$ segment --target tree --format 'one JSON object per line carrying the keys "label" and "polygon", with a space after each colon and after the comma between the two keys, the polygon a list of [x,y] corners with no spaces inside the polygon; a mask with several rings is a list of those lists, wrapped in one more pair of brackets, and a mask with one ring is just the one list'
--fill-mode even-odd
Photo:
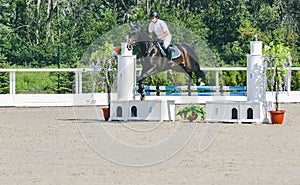
{"label": "tree", "polygon": [[[9,73],[7,72],[0,72],[0,94],[5,94],[9,93],[10,86],[9,83]],[[6,58],[0,51],[0,68],[9,68],[9,65],[6,60]]]}

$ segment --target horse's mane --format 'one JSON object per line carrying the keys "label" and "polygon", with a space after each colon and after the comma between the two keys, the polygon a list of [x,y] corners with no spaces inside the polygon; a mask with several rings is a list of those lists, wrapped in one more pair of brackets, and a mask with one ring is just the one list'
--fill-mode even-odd
{"label": "horse's mane", "polygon": [[144,29],[137,25],[135,25],[131,27],[131,29],[130,33],[133,34],[138,34],[138,38],[136,39],[139,39],[135,42],[147,42],[152,41],[154,40],[150,38],[148,32]]}

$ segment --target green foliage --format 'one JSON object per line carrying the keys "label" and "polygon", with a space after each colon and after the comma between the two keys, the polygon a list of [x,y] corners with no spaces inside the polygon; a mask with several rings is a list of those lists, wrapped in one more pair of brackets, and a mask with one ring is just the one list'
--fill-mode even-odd
{"label": "green foliage", "polygon": [[263,50],[264,57],[263,58],[266,65],[266,72],[267,80],[268,84],[271,89],[276,91],[275,95],[276,103],[275,101],[276,107],[276,112],[278,109],[278,97],[279,91],[289,90],[288,89],[291,77],[291,72],[292,60],[290,52],[291,52],[290,48],[282,44],[278,44],[276,45],[272,42],[268,45],[270,46],[265,46]]}
{"label": "green foliage", "polygon": [[[182,73],[173,71],[167,71],[166,73],[167,79],[171,86],[172,85],[183,86],[187,84],[188,84],[188,79],[189,79],[187,74],[186,73]],[[195,81],[194,83],[196,83]]]}
{"label": "green foliage", "polygon": [[38,73],[40,72],[23,72],[25,73],[18,72],[16,76],[16,93],[29,94],[43,93],[46,94],[54,93],[54,88],[53,86],[54,84],[50,77],[49,73],[44,72]]}
{"label": "green foliage", "polygon": [[246,66],[245,57],[245,53],[240,46],[238,41],[233,41],[235,42],[229,42],[222,47],[223,53],[222,51],[221,57],[227,59],[227,63],[232,65],[233,66]]}
{"label": "green foliage", "polygon": [[[73,92],[74,73],[70,72],[19,72],[17,73],[16,74],[16,93],[29,94],[41,93],[48,94],[58,94],[56,93],[65,94],[69,94]],[[53,68],[56,66],[48,66]],[[63,64],[61,67],[65,67]],[[16,66],[19,68],[22,66]]]}
{"label": "green foliage", "polygon": [[[291,48],[293,60],[293,66],[300,66],[299,60],[300,56],[300,33],[299,29],[300,19],[299,13],[300,4],[298,0],[279,1],[261,0],[244,1],[240,0],[229,0],[223,1],[215,0],[193,1],[180,0],[176,1],[165,0],[139,1],[125,0],[121,1],[115,0],[77,0],[73,1],[63,0],[58,3],[51,1],[42,1],[39,8],[36,1],[12,0],[2,0],[0,4],[0,56],[5,58],[5,62],[0,67],[5,68],[14,66],[42,68],[57,66],[58,58],[57,47],[61,45],[61,67],[78,67],[84,54],[92,43],[102,36],[107,41],[117,47],[122,42],[129,29],[128,25],[121,25],[130,21],[149,21],[148,15],[151,9],[158,11],[161,18],[167,22],[172,33],[174,42],[184,41],[193,46],[199,57],[201,67],[232,66],[246,67],[246,56],[249,52],[249,43],[253,38],[254,33],[257,32],[260,40],[266,43],[274,42],[276,44],[283,43]],[[68,93],[72,91],[73,78],[71,73],[49,73],[48,77],[55,80],[49,88],[40,84],[39,91],[25,86],[26,90],[49,92],[52,87],[54,92]],[[236,84],[244,84],[245,75],[238,72],[225,72],[223,76],[225,85]],[[8,72],[0,76],[1,81],[0,92],[4,93],[8,92],[7,82]],[[177,78],[171,77],[166,80],[158,79],[156,83],[167,85],[179,79],[180,83],[184,83],[184,75]],[[292,90],[299,90],[298,80],[299,76],[298,72],[292,72]],[[32,74],[26,74],[30,76],[25,78],[33,78]],[[183,31],[179,27],[183,27],[187,29]],[[83,79],[91,77],[84,75]],[[207,80],[211,82],[213,78]]]}
{"label": "green foliage", "polygon": [[[263,51],[264,55],[264,62],[265,62],[267,66],[266,74],[268,78],[268,82],[270,83],[272,89],[276,84],[276,90],[284,90],[287,84],[283,83],[288,80],[287,76],[291,71],[290,67],[292,66],[292,60],[290,52],[290,48],[287,47],[282,44],[278,44],[276,45],[272,42],[268,45],[270,46],[265,46]],[[277,87],[280,86],[282,87]]]}
{"label": "green foliage", "polygon": [[279,27],[280,19],[280,15],[279,10],[280,10],[278,6],[271,6],[265,3],[263,3],[258,13],[257,20],[256,18],[256,23],[258,26],[263,32],[266,31],[272,31]]}
{"label": "green foliage", "polygon": [[290,76],[292,76],[291,83],[291,89],[293,89],[295,91],[300,91],[300,71],[292,71],[292,75]]}
{"label": "green foliage", "polygon": [[112,86],[117,84],[115,82],[117,74],[117,55],[119,51],[119,48],[114,47],[111,43],[106,42],[102,45],[98,46],[97,50],[91,54],[90,59],[90,68],[92,67],[91,64],[92,65],[96,66],[95,71],[91,72],[90,84],[92,84],[92,92],[106,92],[110,91]]}
{"label": "green foliage", "polygon": [[[50,83],[49,88],[51,87],[52,91],[56,93],[65,94],[75,93],[73,89],[74,84],[75,80],[75,74],[72,72],[51,72],[50,74],[49,72],[49,77],[52,83]],[[61,67],[66,69],[66,65],[63,64]]]}
{"label": "green foliage", "polygon": [[163,73],[158,73],[160,74],[150,76],[145,80],[145,84],[147,84],[149,86],[153,86],[172,85],[172,83],[165,78],[165,74]]}
{"label": "green foliage", "polygon": [[221,75],[222,82],[221,80],[220,84],[228,86],[244,86],[246,85],[247,77],[247,72],[245,71],[223,71]]}
{"label": "green foliage", "polygon": [[[74,73],[68,72],[20,72],[16,73],[16,93],[24,93],[22,94],[31,93],[44,93],[48,94],[59,93],[65,94],[66,93],[72,93],[72,89],[74,78]],[[2,72],[0,78],[0,83],[1,81],[0,87],[1,93],[9,93],[9,72]],[[8,65],[0,65],[1,68],[7,68],[10,66]]]}
{"label": "green foliage", "polygon": [[[9,93],[9,87],[10,89],[9,82],[9,72],[0,72],[0,94],[5,94]],[[0,68],[9,68],[9,64],[6,61],[6,57],[2,54],[0,52]]]}

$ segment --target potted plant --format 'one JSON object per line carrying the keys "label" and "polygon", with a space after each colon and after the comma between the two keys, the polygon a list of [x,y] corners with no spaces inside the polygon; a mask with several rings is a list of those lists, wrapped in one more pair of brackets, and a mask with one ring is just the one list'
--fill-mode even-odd
{"label": "potted plant", "polygon": [[181,108],[178,110],[177,115],[181,116],[182,118],[187,119],[191,122],[197,119],[198,117],[199,116],[201,120],[204,120],[206,113],[204,107],[199,105],[196,105],[192,103],[192,104],[189,105]]}
{"label": "potted plant", "polygon": [[116,75],[117,63],[117,56],[120,51],[120,49],[113,46],[107,43],[106,42],[103,46],[99,46],[97,50],[93,53],[91,55],[90,63],[90,67],[93,68],[93,72],[98,75],[94,75],[95,80],[92,80],[98,82],[93,84],[93,91],[102,92],[107,92],[107,102],[108,106],[106,107],[102,107],[103,113],[103,114],[105,121],[108,121],[110,116],[110,107],[111,97],[112,87],[114,84]]}
{"label": "potted plant", "polygon": [[280,92],[289,91],[290,84],[291,78],[291,72],[292,60],[291,55],[290,48],[281,44],[275,45],[272,41],[269,46],[265,46],[263,50],[263,59],[265,64],[265,68],[266,80],[268,87],[271,91],[275,91],[275,110],[270,110],[271,122],[274,124],[282,124],[284,117],[285,110],[279,110],[279,102],[278,97]]}

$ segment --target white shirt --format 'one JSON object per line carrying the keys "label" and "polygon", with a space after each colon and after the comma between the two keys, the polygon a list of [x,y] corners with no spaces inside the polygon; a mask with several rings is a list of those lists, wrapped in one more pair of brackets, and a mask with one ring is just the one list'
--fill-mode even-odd
{"label": "white shirt", "polygon": [[165,22],[159,19],[154,23],[155,22],[150,22],[148,30],[151,34],[153,32],[159,37],[164,33],[162,32],[167,32],[168,34],[169,35],[165,38],[163,38],[163,40],[166,39],[171,39],[171,35],[167,26]]}

